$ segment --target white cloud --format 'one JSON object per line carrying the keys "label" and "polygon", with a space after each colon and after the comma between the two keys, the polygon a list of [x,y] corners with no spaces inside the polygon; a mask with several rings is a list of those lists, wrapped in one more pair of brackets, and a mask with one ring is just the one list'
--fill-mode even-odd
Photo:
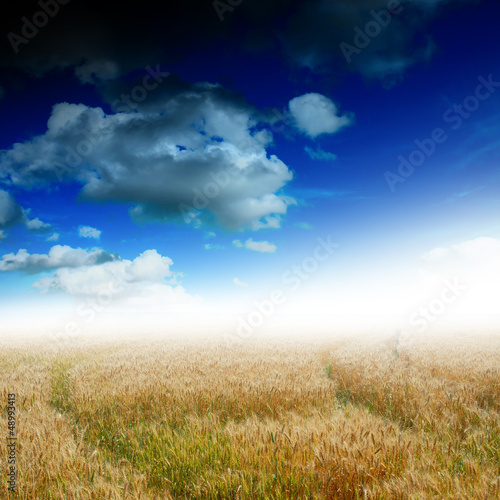
{"label": "white cloud", "polygon": [[353,120],[352,116],[342,115],[338,115],[338,110],[334,102],[322,94],[314,93],[309,93],[292,99],[289,103],[289,108],[298,129],[311,137],[315,137],[321,134],[334,134],[344,127],[350,125]]}
{"label": "white cloud", "polygon": [[250,250],[261,252],[271,253],[276,251],[277,247],[273,244],[270,243],[266,241],[253,241],[251,237],[250,240],[249,238],[245,243],[245,247]]}
{"label": "white cloud", "polygon": [[157,100],[133,111],[106,115],[101,108],[91,108],[81,104],[60,103],[55,105],[48,121],[46,133],[23,143],[18,143],[0,155],[0,176],[17,186],[26,188],[74,179],[83,186],[81,194],[84,199],[95,201],[112,200],[133,205],[129,215],[137,222],[184,222],[198,227],[214,222],[228,229],[279,227],[281,218],[295,200],[278,193],[294,175],[278,157],[268,154],[267,149],[272,144],[272,133],[262,128],[256,117],[259,111],[218,86],[204,83],[193,85],[190,89],[167,94],[155,93]]}
{"label": "white cloud", "polygon": [[250,238],[243,243],[239,240],[234,240],[233,245],[238,248],[245,248],[249,250],[267,253],[271,253],[276,251],[277,247],[273,244],[266,241],[254,241]]}
{"label": "white cloud", "polygon": [[33,287],[38,289],[43,293],[52,290],[59,290],[71,295],[80,296],[91,296],[100,298],[103,304],[112,299],[123,301],[129,306],[144,310],[154,305],[163,311],[170,304],[190,304],[198,301],[199,297],[194,297],[186,293],[185,289],[177,283],[178,273],[173,273],[171,267],[173,263],[171,259],[161,255],[156,250],[152,249],[144,252],[133,260],[117,260],[106,262],[100,265],[90,265],[77,268],[61,268],[56,270],[53,276],[43,278],[34,283]]}
{"label": "white cloud", "polygon": [[173,277],[170,267],[173,263],[170,258],[161,256],[156,250],[147,250],[129,264],[128,263],[126,268],[128,277],[127,278],[128,281],[150,281],[154,282],[167,277]]}
{"label": "white cloud", "polygon": [[47,241],[58,241],[59,237],[60,237],[59,233],[56,232],[54,233],[45,240]]}
{"label": "white cloud", "polygon": [[79,226],[79,236],[81,237],[88,238],[99,239],[102,232],[102,231],[96,229],[89,226]]}
{"label": "white cloud", "polygon": [[238,286],[241,287],[247,287],[248,285],[248,283],[243,282],[236,277],[233,279],[233,283]]}
{"label": "white cloud", "polygon": [[206,232],[205,235],[206,238],[214,238],[216,237],[216,233],[214,232],[208,231],[210,232]]}
{"label": "white cloud", "polygon": [[0,230],[0,240],[2,240],[6,239],[6,236],[3,230]]}
{"label": "white cloud", "polygon": [[67,246],[55,245],[49,250],[48,254],[29,254],[26,249],[20,249],[17,254],[11,253],[3,255],[0,261],[0,271],[13,271],[20,270],[32,274],[40,272],[45,270],[59,268],[75,268],[85,266],[103,264],[117,259],[117,256],[98,248],[87,250]]}
{"label": "white cloud", "polygon": [[35,218],[35,219],[25,221],[25,225],[28,230],[35,232],[46,232],[50,230],[51,226],[50,224],[42,222],[39,218]]}

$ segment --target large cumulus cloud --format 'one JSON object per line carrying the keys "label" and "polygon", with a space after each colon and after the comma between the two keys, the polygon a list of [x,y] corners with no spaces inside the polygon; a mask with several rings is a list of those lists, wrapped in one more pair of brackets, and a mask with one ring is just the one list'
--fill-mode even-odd
{"label": "large cumulus cloud", "polygon": [[94,201],[111,200],[131,205],[130,215],[137,221],[185,221],[198,225],[211,220],[228,229],[278,227],[280,218],[294,200],[279,192],[292,177],[292,172],[279,158],[266,152],[273,137],[260,121],[258,110],[213,84],[197,84],[180,90],[160,93],[155,101],[131,111],[107,114],[100,108],[94,108],[81,104],[60,103],[55,105],[48,121],[46,133],[25,142],[16,144],[0,156],[0,178],[5,183],[26,188],[32,188],[66,180],[75,180],[82,185],[81,198]]}

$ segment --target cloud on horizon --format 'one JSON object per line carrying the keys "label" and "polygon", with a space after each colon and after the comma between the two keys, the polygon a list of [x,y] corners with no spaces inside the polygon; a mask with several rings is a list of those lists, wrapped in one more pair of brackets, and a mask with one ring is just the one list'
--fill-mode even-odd
{"label": "cloud on horizon", "polygon": [[107,302],[113,299],[124,301],[129,305],[140,307],[148,307],[155,305],[163,309],[170,304],[192,304],[200,302],[200,298],[189,295],[178,282],[179,274],[172,271],[173,260],[162,255],[153,249],[145,251],[133,260],[122,259],[109,261],[99,264],[59,268],[51,277],[43,277],[34,283],[33,287],[44,293],[52,291],[60,291],[73,296],[83,296],[104,297],[101,302]]}

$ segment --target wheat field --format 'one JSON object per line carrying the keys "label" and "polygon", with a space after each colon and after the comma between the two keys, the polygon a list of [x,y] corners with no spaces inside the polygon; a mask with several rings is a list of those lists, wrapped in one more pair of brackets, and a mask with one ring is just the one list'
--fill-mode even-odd
{"label": "wheat field", "polygon": [[[129,341],[81,341],[62,347],[40,342],[2,344],[1,359],[2,434],[7,435],[7,394],[16,393],[17,459],[17,490],[10,498],[29,499],[397,499],[500,499],[500,336],[473,338],[420,339],[405,347],[398,338],[307,341],[248,341],[231,346],[215,341],[161,339]],[[0,483],[1,497],[9,499],[7,475],[3,472]],[[7,471],[7,451],[4,445],[0,458],[0,470]]]}

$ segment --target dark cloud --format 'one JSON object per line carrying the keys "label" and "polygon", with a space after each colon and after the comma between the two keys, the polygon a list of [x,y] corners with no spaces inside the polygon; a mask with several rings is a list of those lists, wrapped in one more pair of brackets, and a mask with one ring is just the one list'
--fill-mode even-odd
{"label": "dark cloud", "polygon": [[[115,63],[121,73],[126,73],[132,69],[167,59],[174,60],[182,55],[183,47],[189,50],[191,33],[186,32],[187,23],[202,37],[205,30],[210,30],[210,18],[207,14],[215,15],[209,2],[197,2],[197,9],[192,9],[192,2],[170,2],[164,5],[150,1],[115,4],[105,2],[69,0],[63,5],[52,0],[45,1],[15,3],[8,18],[3,17],[2,26],[3,41],[2,48],[2,62],[38,74],[54,69],[72,66],[88,68],[80,70],[84,77],[92,71],[90,64],[97,70],[104,68],[104,74],[109,74],[109,63]],[[32,28],[31,38],[26,36],[35,16],[44,10],[41,4],[50,4],[55,15],[49,16],[45,25]],[[8,39],[9,32],[25,38],[26,44],[13,36]],[[211,24],[219,23],[216,17]],[[167,47],[176,49],[167,51]]]}
{"label": "dark cloud", "polygon": [[0,228],[7,228],[12,226],[23,222],[25,217],[24,211],[20,205],[16,202],[14,198],[11,194],[4,190],[0,190]]}
{"label": "dark cloud", "polygon": [[327,75],[339,72],[360,72],[364,77],[380,79],[386,86],[394,83],[402,77],[406,69],[417,62],[426,60],[432,54],[433,42],[428,36],[422,36],[430,20],[439,12],[435,4],[445,4],[446,2],[394,0],[340,0],[334,1],[315,0],[302,4],[298,13],[290,18],[282,35],[283,48],[290,61],[300,66],[308,67],[313,71]]}
{"label": "dark cloud", "polygon": [[[217,50],[223,51],[226,43],[245,51],[272,52],[287,59],[290,64],[328,75],[356,71],[368,77],[394,82],[402,76],[406,68],[429,57],[434,43],[424,34],[429,21],[457,2],[446,0],[402,0],[400,4],[382,0],[312,0],[308,1],[264,0],[246,0],[233,7],[226,1],[228,8],[218,11],[211,0],[196,0],[162,3],[150,1],[114,4],[105,2],[68,0],[62,5],[54,0],[10,3],[10,16],[3,16],[0,27],[3,41],[0,47],[0,65],[17,68],[34,75],[41,75],[54,69],[73,68],[81,82],[98,84],[114,79],[133,70],[160,63],[167,67],[208,47],[214,47],[212,58],[217,59]],[[364,31],[368,22],[379,23],[379,31],[348,63],[340,47],[342,42],[354,45],[355,28]],[[394,11],[388,22],[377,20],[379,11],[386,11],[389,5]]]}
{"label": "dark cloud", "polygon": [[3,230],[22,223],[29,231],[37,233],[47,233],[51,228],[50,224],[42,222],[39,218],[31,219],[29,218],[30,210],[22,207],[9,192],[0,189],[0,240],[5,238]]}

